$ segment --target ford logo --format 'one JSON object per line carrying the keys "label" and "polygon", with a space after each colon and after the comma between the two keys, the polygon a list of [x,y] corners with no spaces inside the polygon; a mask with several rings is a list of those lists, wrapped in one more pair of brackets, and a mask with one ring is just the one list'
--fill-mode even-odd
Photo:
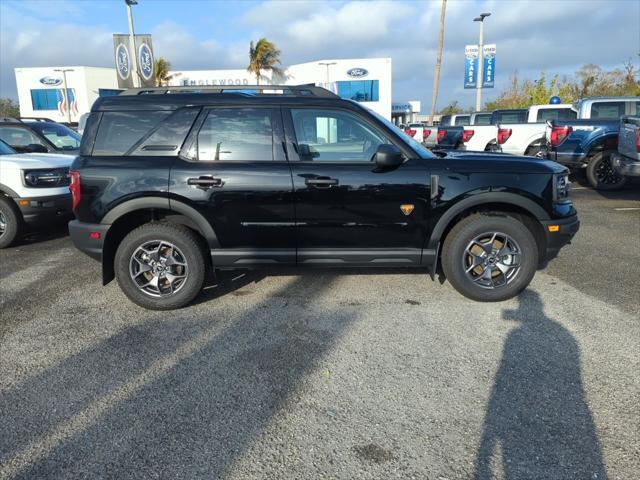
{"label": "ford logo", "polygon": [[59,78],[47,76],[45,76],[39,80],[43,85],[47,85],[54,86],[60,85],[63,81]]}
{"label": "ford logo", "polygon": [[146,80],[151,80],[154,72],[154,61],[152,52],[150,48],[146,43],[142,43],[138,51],[138,59],[139,71],[142,77]]}
{"label": "ford logo", "polygon": [[115,56],[117,73],[122,80],[126,80],[130,76],[131,64],[128,50],[124,44],[119,44],[116,49],[116,52]]}
{"label": "ford logo", "polygon": [[347,71],[347,75],[351,77],[358,78],[364,77],[368,75],[369,71],[363,68],[352,68]]}

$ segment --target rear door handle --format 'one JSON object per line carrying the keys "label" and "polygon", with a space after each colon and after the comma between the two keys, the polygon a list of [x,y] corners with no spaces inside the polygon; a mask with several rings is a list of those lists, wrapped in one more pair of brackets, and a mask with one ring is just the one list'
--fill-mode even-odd
{"label": "rear door handle", "polygon": [[207,190],[213,187],[221,187],[224,183],[221,178],[216,178],[212,176],[202,176],[195,178],[189,178],[186,183],[191,186],[195,186],[200,189]]}
{"label": "rear door handle", "polygon": [[305,182],[306,185],[314,186],[320,188],[329,188],[335,185],[338,185],[339,183],[338,179],[335,179],[327,177],[320,177],[318,178],[306,179]]}

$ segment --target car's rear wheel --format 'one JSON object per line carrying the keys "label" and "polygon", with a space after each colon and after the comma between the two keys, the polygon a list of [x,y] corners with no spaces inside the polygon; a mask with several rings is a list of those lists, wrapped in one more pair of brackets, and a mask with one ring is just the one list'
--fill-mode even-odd
{"label": "car's rear wheel", "polygon": [[587,180],[591,186],[599,190],[603,190],[612,191],[622,189],[629,178],[619,174],[615,169],[611,161],[611,155],[614,151],[607,150],[593,155],[590,159],[586,169]]}
{"label": "car's rear wheel", "polygon": [[535,273],[538,262],[538,249],[533,235],[523,223],[513,217],[496,214],[474,214],[460,221],[450,232],[445,239],[442,257],[442,267],[447,278],[457,291],[468,298],[479,301],[501,301],[514,297],[529,285]]}
{"label": "car's rear wheel", "polygon": [[22,218],[17,208],[11,199],[8,199],[0,194],[0,249],[5,248],[10,246],[20,237],[22,229]]}
{"label": "car's rear wheel", "polygon": [[128,234],[122,241],[117,250],[115,258],[115,272],[118,283],[128,298],[138,305],[151,310],[167,310],[180,308],[190,303],[202,289],[206,272],[205,254],[196,235],[186,227],[162,223],[150,223],[137,228]]}

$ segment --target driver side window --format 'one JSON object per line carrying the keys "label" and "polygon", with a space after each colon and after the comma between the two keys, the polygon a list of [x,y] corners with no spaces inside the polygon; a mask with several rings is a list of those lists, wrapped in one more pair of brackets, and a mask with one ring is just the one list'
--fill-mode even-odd
{"label": "driver side window", "polygon": [[357,161],[371,162],[379,145],[389,143],[382,133],[353,114],[344,111],[329,110],[293,109],[291,111],[297,145],[298,154],[301,161],[342,161],[346,162]]}

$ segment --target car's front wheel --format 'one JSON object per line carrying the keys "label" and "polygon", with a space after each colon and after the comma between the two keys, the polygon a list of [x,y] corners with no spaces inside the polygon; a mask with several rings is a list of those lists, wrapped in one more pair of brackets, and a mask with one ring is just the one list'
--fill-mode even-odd
{"label": "car's front wheel", "polygon": [[516,218],[505,215],[482,213],[466,217],[454,226],[445,239],[442,257],[442,267],[447,278],[457,291],[468,298],[479,301],[501,301],[514,297],[529,285],[535,273],[538,262],[538,249],[534,237],[528,228]]}
{"label": "car's front wheel", "polygon": [[15,205],[12,200],[5,197],[0,193],[0,249],[11,246],[20,236],[23,223],[22,217],[18,209]]}
{"label": "car's front wheel", "polygon": [[121,242],[115,255],[115,272],[118,283],[128,298],[138,305],[151,310],[169,310],[183,307],[190,303],[202,289],[206,272],[205,254],[195,234],[186,227],[163,223],[150,223],[141,226],[130,232]]}

